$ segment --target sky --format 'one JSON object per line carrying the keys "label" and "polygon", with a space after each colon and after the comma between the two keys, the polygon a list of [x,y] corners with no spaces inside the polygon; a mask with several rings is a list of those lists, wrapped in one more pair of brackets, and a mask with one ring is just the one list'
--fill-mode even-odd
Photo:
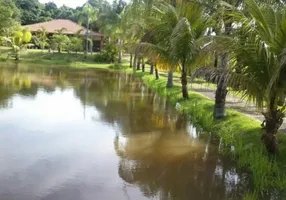
{"label": "sky", "polygon": [[87,1],[85,0],[38,0],[42,3],[53,2],[56,4],[57,4],[58,7],[62,6],[64,4],[67,6],[74,8],[78,7],[76,6],[81,6]]}

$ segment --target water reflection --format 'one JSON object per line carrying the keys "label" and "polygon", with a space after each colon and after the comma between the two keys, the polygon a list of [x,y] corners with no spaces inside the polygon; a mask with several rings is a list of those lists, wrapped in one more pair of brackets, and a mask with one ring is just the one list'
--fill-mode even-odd
{"label": "water reflection", "polygon": [[202,200],[241,199],[242,194],[249,188],[249,182],[247,176],[236,169],[232,163],[219,156],[216,142],[210,134],[197,131],[183,116],[178,114],[165,98],[161,97],[147,88],[139,81],[130,75],[122,73],[111,73],[106,71],[59,69],[55,68],[18,66],[14,67],[0,67],[0,118],[1,122],[0,147],[1,151],[0,162],[0,200],[10,200],[43,199],[48,200],[67,199],[71,200],[112,199],[134,199],[187,200],[191,199]]}

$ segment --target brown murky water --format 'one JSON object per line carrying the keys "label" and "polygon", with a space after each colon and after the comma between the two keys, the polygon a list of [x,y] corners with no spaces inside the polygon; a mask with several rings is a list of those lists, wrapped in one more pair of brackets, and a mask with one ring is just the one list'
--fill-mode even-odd
{"label": "brown murky water", "polygon": [[247,175],[239,172],[233,164],[222,157],[218,153],[218,145],[211,135],[198,130],[174,109],[166,100],[150,90],[130,75],[122,73],[114,73],[98,70],[90,70],[84,71],[64,69],[18,66],[0,67],[0,194],[0,200],[141,200],[145,199],[172,200],[207,200],[240,199],[249,186]]}

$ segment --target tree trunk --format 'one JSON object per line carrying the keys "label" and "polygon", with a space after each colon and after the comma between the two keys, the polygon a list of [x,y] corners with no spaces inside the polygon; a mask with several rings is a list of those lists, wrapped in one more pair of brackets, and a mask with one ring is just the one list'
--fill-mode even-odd
{"label": "tree trunk", "polygon": [[133,67],[132,65],[133,69],[133,73],[136,73],[136,64],[137,62],[136,61],[138,60],[139,48],[137,47],[135,51],[134,57],[133,60]]}
{"label": "tree trunk", "polygon": [[118,63],[122,63],[122,51],[121,44],[121,40],[119,40],[119,52]]}
{"label": "tree trunk", "polygon": [[141,69],[140,66],[140,58],[138,58],[137,62],[137,66],[136,70],[140,70]]}
{"label": "tree trunk", "polygon": [[262,125],[265,131],[265,133],[263,134],[261,139],[263,140],[266,150],[270,153],[277,153],[278,151],[278,145],[277,136],[278,130],[282,124],[283,123],[283,119],[285,115],[278,109],[273,109],[275,110],[264,113],[263,114],[265,118],[264,123],[263,121]]}
{"label": "tree trunk", "polygon": [[155,76],[157,81],[159,78],[159,72],[157,67],[155,63]]}
{"label": "tree trunk", "polygon": [[224,53],[221,58],[221,63],[220,68],[222,72],[220,75],[219,82],[218,82],[216,91],[215,96],[215,103],[213,116],[217,119],[226,117],[225,102],[226,96],[228,91],[227,90],[227,75],[226,71],[228,67],[229,61],[229,57],[227,53]]}
{"label": "tree trunk", "polygon": [[19,55],[18,51],[15,55],[15,60],[18,61],[19,61]]}
{"label": "tree trunk", "polygon": [[142,60],[142,72],[145,72],[145,62],[143,57]]}
{"label": "tree trunk", "polygon": [[86,35],[86,50],[85,53],[87,57],[89,46],[89,27],[90,29],[89,24],[89,11],[88,13],[87,20]]}
{"label": "tree trunk", "polygon": [[[227,90],[227,71],[229,64],[229,56],[227,52],[226,52],[221,56],[221,60],[219,68],[221,72],[220,75],[215,95],[215,101],[214,112],[213,114],[214,118],[222,118],[226,117],[225,104],[226,96],[228,91]],[[232,30],[232,22],[229,22],[229,17],[227,17],[224,22],[225,30],[225,35],[229,36]]]}
{"label": "tree trunk", "polygon": [[168,75],[168,79],[166,87],[169,88],[173,87],[173,70],[169,70]]}
{"label": "tree trunk", "polygon": [[133,55],[131,53],[130,56],[130,68],[132,68]]}
{"label": "tree trunk", "polygon": [[90,54],[93,55],[93,42],[91,42],[90,47]]}
{"label": "tree trunk", "polygon": [[153,75],[154,73],[154,65],[155,64],[151,63],[150,68],[150,75]]}
{"label": "tree trunk", "polygon": [[119,54],[118,63],[122,63],[122,50],[120,48]]}
{"label": "tree trunk", "polygon": [[184,99],[188,99],[189,98],[187,84],[187,75],[184,63],[182,66],[182,75],[181,79],[182,89],[182,94]]}

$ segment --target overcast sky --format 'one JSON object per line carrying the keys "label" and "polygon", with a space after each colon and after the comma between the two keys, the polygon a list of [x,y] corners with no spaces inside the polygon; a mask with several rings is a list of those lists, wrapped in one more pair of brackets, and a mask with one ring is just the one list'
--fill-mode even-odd
{"label": "overcast sky", "polygon": [[62,6],[64,4],[67,6],[74,8],[78,7],[76,6],[81,6],[87,1],[85,0],[38,0],[42,3],[53,2],[56,4],[57,4],[58,7]]}

